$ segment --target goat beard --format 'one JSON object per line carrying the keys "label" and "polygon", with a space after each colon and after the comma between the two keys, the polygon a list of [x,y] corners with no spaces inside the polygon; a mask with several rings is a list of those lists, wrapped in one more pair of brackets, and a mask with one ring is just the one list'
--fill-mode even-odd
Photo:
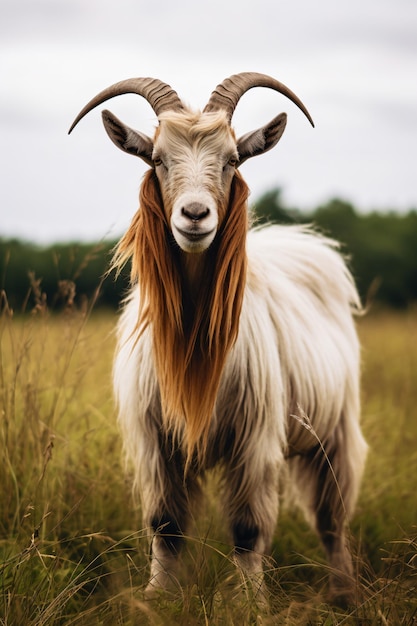
{"label": "goat beard", "polygon": [[132,258],[131,279],[133,284],[138,283],[141,293],[136,332],[138,339],[148,325],[152,330],[154,358],[160,391],[162,414],[165,427],[184,448],[188,465],[192,460],[203,459],[206,453],[211,420],[214,410],[221,377],[227,356],[237,338],[246,277],[246,238],[248,226],[247,200],[249,192],[246,184],[238,172],[234,176],[227,211],[216,238],[208,251],[200,290],[196,299],[190,300],[180,268],[180,253],[169,229],[155,173],[151,170],[145,175],[140,192],[140,207],[126,233],[117,246],[112,266],[120,269],[128,259]]}

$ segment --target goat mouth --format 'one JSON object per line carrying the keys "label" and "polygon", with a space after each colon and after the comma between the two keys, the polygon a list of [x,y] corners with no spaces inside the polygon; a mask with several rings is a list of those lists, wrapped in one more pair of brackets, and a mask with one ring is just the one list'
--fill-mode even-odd
{"label": "goat mouth", "polygon": [[192,229],[186,230],[177,228],[178,232],[184,237],[189,240],[193,242],[196,242],[201,240],[207,237],[212,235],[215,230],[216,229],[214,229],[207,231],[201,231]]}

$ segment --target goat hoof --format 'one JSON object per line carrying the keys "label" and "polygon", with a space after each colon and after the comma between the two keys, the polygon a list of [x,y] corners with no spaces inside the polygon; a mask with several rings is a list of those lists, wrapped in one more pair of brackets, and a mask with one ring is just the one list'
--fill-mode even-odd
{"label": "goat hoof", "polygon": [[152,600],[160,598],[162,596],[177,596],[180,591],[179,583],[176,583],[173,577],[164,576],[162,582],[160,576],[150,580],[144,590],[144,596],[146,600]]}
{"label": "goat hoof", "polygon": [[344,610],[351,608],[357,605],[358,599],[357,594],[354,589],[350,588],[334,587],[330,589],[329,598],[329,603]]}

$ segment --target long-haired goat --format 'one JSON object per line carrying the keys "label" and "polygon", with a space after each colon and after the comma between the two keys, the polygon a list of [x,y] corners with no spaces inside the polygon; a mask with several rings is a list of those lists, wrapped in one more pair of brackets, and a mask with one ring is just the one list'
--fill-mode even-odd
{"label": "long-haired goat", "polygon": [[153,531],[150,590],[169,588],[176,579],[179,549],[201,491],[201,478],[206,470],[220,463],[224,478],[224,510],[234,543],[236,562],[263,594],[262,557],[269,549],[277,518],[281,477],[286,463],[290,484],[298,489],[299,500],[323,542],[331,569],[330,585],[334,595],[345,601],[353,597],[352,563],[343,529],[356,501],[367,448],[359,427],[359,351],[352,313],[361,307],[353,281],[333,241],[300,226],[274,226],[248,231],[248,189],[237,168],[247,159],[271,149],[281,138],[287,120],[283,112],[269,123],[237,140],[231,126],[232,115],[241,96],[252,87],[268,87],[290,98],[313,123],[301,100],[283,84],[263,74],[241,73],[226,79],[215,89],[202,113],[188,109],[169,85],[152,78],[128,79],[107,88],[90,101],[77,117],[71,129],[93,108],[118,94],[137,93],[151,104],[159,123],[153,139],[125,125],[107,110],[103,112],[104,127],[114,143],[125,152],[142,158],[150,167],[141,185],[139,209],[117,248],[113,265],[119,268],[131,258],[132,287],[118,326],[118,344],[114,369],[114,385],[126,450],[135,468],[135,482],[141,495],[144,523]]}

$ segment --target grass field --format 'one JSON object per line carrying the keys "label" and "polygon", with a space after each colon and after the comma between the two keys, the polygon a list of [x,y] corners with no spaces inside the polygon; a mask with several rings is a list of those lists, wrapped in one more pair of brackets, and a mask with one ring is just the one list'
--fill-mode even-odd
{"label": "grass field", "polygon": [[326,564],[316,538],[296,511],[283,511],[276,530],[268,577],[272,598],[271,614],[261,614],[251,596],[242,589],[231,561],[231,549],[214,496],[216,489],[215,476],[209,481],[207,501],[184,555],[184,588],[182,598],[163,597],[148,603],[141,594],[148,574],[148,540],[130,496],[130,485],[123,468],[121,444],[113,412],[110,381],[115,314],[66,311],[52,317],[40,301],[35,314],[24,318],[10,317],[5,306],[0,320],[0,414],[1,485],[0,498],[0,624],[4,626],[176,624],[349,624],[416,624],[417,618],[417,309],[402,313],[374,312],[358,322],[363,346],[363,426],[370,449],[362,491],[351,529],[359,592],[357,606],[346,612],[325,603]]}

